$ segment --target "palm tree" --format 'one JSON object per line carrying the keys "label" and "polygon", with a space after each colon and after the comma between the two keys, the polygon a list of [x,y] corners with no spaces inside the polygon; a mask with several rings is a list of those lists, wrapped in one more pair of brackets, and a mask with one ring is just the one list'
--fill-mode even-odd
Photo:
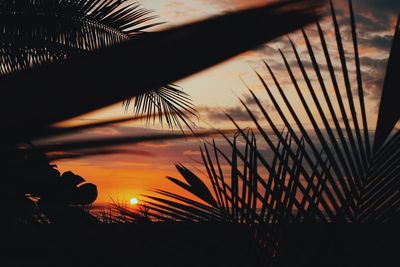
{"label": "palm tree", "polygon": [[[279,130],[279,121],[273,119],[258,97],[249,89],[252,98],[257,108],[252,110],[244,101],[240,100],[255,126],[254,131],[242,129],[231,115],[227,115],[237,129],[237,135],[232,139],[222,134],[231,149],[231,155],[219,148],[215,142],[207,144],[201,149],[202,161],[210,187],[198,176],[182,165],[176,166],[185,181],[170,177],[168,179],[197,198],[196,200],[162,190],[155,190],[158,195],[148,195],[149,215],[158,220],[196,221],[214,221],[244,224],[255,230],[255,238],[264,254],[265,263],[272,265],[279,257],[280,229],[284,223],[302,223],[306,222],[329,223],[377,223],[398,222],[400,214],[399,170],[400,132],[394,128],[400,114],[396,105],[396,89],[400,84],[399,76],[395,74],[400,64],[400,40],[399,17],[388,62],[376,130],[373,135],[368,129],[368,112],[366,112],[354,10],[349,0],[351,38],[354,58],[347,54],[334,7],[331,2],[332,29],[339,58],[339,65],[334,65],[327,36],[317,20],[316,25],[320,46],[326,65],[316,58],[316,48],[311,43],[307,30],[303,29],[302,33],[312,68],[306,71],[306,60],[301,56],[297,44],[288,39],[296,60],[291,64],[285,52],[279,51],[294,90],[312,126],[308,130],[287,96],[290,92],[279,82],[276,74],[267,61],[263,62],[271,79],[267,80],[260,74],[255,72],[285,129]],[[352,59],[356,69],[356,83],[352,84],[347,66]],[[260,148],[260,143],[267,147],[273,156],[270,160]],[[338,69],[343,74],[344,88],[340,88]],[[117,207],[117,211],[133,218],[133,214]],[[293,70],[296,66],[300,70],[301,78],[296,77]],[[328,70],[329,78],[324,78],[322,71],[323,66]],[[263,123],[257,118],[256,112],[263,114]],[[304,90],[299,87],[300,80],[306,84]],[[224,165],[230,167],[230,174],[223,170]],[[312,229],[305,238],[313,238]],[[315,74],[317,78],[314,84],[310,77]],[[292,264],[301,264],[294,257]],[[327,83],[332,83],[332,89],[328,88]],[[268,128],[261,126],[266,121]],[[284,103],[279,105],[278,98]],[[374,137],[374,146],[370,145]],[[286,262],[291,257],[286,255]]]}

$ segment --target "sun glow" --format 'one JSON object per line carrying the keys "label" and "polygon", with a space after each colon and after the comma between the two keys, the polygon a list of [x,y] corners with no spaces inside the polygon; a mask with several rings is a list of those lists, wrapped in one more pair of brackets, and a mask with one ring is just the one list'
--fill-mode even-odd
{"label": "sun glow", "polygon": [[135,198],[131,198],[130,200],[130,204],[133,205],[137,205],[139,203],[138,199],[134,197]]}

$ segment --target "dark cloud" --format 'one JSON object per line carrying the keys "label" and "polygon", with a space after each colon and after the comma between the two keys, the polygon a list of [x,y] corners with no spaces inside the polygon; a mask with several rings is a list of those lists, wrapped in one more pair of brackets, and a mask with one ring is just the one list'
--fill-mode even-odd
{"label": "dark cloud", "polygon": [[365,84],[364,88],[367,96],[373,99],[377,99],[380,97],[384,79],[387,62],[387,59],[377,59],[370,57],[360,57],[360,61],[363,67],[363,72],[362,72],[364,84]]}
{"label": "dark cloud", "polygon": [[390,47],[392,43],[393,36],[389,35],[385,35],[383,36],[376,36],[369,38],[363,39],[362,38],[363,42],[362,44],[366,46],[374,47],[381,50],[388,50]]}
{"label": "dark cloud", "polygon": [[[228,108],[223,111],[222,111],[218,109],[209,109],[208,112],[207,116],[209,120],[216,123],[225,121],[229,121],[229,118],[225,115],[227,114],[231,116],[235,121],[240,122],[244,122],[251,121],[251,118],[245,109],[243,109],[240,107],[231,107],[233,108]],[[258,111],[254,113],[258,119],[259,115]]]}
{"label": "dark cloud", "polygon": [[389,11],[399,11],[400,9],[400,2],[397,0],[355,0],[355,5],[359,6],[363,6],[369,9],[375,9],[375,10],[388,12]]}
{"label": "dark cloud", "polygon": [[368,32],[366,33],[377,32],[386,31],[388,26],[384,21],[380,21],[380,23],[376,23],[376,19],[369,14],[358,13],[356,17],[358,27],[360,28],[361,27],[363,31]]}
{"label": "dark cloud", "polygon": [[[230,116],[237,122],[252,124],[253,120],[246,110],[242,105],[243,104],[238,103],[237,106],[222,109],[216,108],[210,108],[206,110],[207,121],[208,120],[213,123],[230,122],[230,119],[226,115],[226,114]],[[261,120],[264,117],[261,110],[258,105],[253,98],[250,93],[246,93],[240,97],[244,103],[251,111],[254,116],[257,120]],[[266,94],[264,90],[260,91],[256,91],[254,92],[261,104],[264,109],[268,112],[272,112],[275,110],[271,108],[270,103],[266,99]],[[246,127],[249,125],[243,125]]]}
{"label": "dark cloud", "polygon": [[167,133],[165,130],[160,130],[148,128],[130,126],[116,125],[111,125],[106,127],[102,127],[86,130],[65,135],[58,136],[41,140],[36,140],[36,144],[41,145],[39,144],[54,143],[60,143],[68,141],[75,141],[85,139],[92,139],[108,137],[136,136],[150,135]]}
{"label": "dark cloud", "polygon": [[[250,94],[245,94],[242,99],[245,104],[254,112],[254,108],[255,108],[259,109],[258,105]],[[266,100],[264,100],[265,97],[256,95],[261,104],[266,111],[271,111],[271,104]]]}
{"label": "dark cloud", "polygon": [[387,59],[376,59],[371,57],[365,56],[360,58],[360,61],[363,66],[379,69],[385,69],[387,63]]}

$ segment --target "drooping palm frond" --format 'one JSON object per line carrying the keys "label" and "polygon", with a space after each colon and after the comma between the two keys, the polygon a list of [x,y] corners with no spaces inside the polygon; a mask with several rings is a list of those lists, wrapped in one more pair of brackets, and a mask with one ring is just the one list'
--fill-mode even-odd
{"label": "drooping palm frond", "polygon": [[[56,64],[46,64],[40,67],[3,76],[0,81],[3,88],[1,97],[9,100],[0,107],[0,112],[14,111],[2,121],[10,133],[23,124],[28,134],[30,129],[47,127],[49,125],[144,93],[195,73],[280,36],[307,24],[313,20],[314,16],[313,8],[321,6],[321,1],[294,0],[286,2],[271,4],[208,19],[126,41],[110,48],[105,48]],[[150,78],[149,73],[157,73]],[[136,82],[132,86],[132,78]],[[36,88],[31,91],[26,88]]]}
{"label": "drooping palm frond", "polygon": [[125,0],[106,1],[102,0],[86,1],[75,0],[71,1],[41,1],[19,1],[1,0],[0,5],[0,12],[2,30],[1,57],[0,73],[4,75],[38,66],[50,62],[68,59],[88,52],[115,45],[128,40],[142,33],[146,29],[159,24],[150,22],[157,17],[151,15],[152,11],[143,9],[138,4],[124,5]]}
{"label": "drooping palm frond", "polygon": [[133,111],[136,117],[147,115],[145,119],[147,123],[155,123],[157,119],[162,126],[164,120],[171,127],[175,126],[183,130],[183,125],[179,122],[182,121],[191,131],[196,126],[190,119],[190,117],[197,117],[197,112],[192,103],[190,96],[175,85],[171,84],[172,85],[167,85],[157,89],[149,91],[132,99],[122,102],[127,112],[133,100]]}
{"label": "drooping palm frond", "polygon": [[106,1],[102,0],[86,1],[42,1],[19,1],[1,0],[0,5],[0,14],[2,21],[2,52],[1,73],[5,74],[33,67],[37,65],[76,55],[85,51],[92,51],[117,44],[127,40],[141,33],[146,29],[156,25],[156,23],[149,23],[156,17],[151,15],[152,11],[141,9],[139,4],[125,5],[123,0]]}
{"label": "drooping palm frond", "polygon": [[[157,17],[152,15],[152,11],[141,8],[139,4],[133,3],[126,5],[126,0],[117,0],[107,1],[103,0],[45,1],[19,1],[1,0],[0,5],[0,14],[2,30],[0,34],[3,41],[0,45],[0,75],[12,74],[17,71],[27,70],[51,62],[56,62],[78,57],[99,49],[113,46],[126,41],[139,38],[147,29],[159,24],[152,21]],[[174,85],[164,85],[136,97],[134,108],[135,113],[140,111],[148,113],[147,121],[151,116],[155,117],[157,112],[163,116],[167,125],[181,127],[180,121],[189,126],[193,124],[190,117],[197,112],[193,107],[191,99],[180,90],[176,89]],[[126,108],[131,101],[125,101]],[[147,105],[140,105],[143,101]],[[185,111],[190,110],[190,114]],[[159,122],[163,122],[162,117]]]}
{"label": "drooping palm frond", "polygon": [[[208,194],[213,197],[204,198],[200,192],[206,189],[184,183],[177,179],[171,180],[177,185],[203,201],[195,203],[198,208],[201,204],[208,214],[219,214],[213,220],[243,223],[255,229],[265,224],[271,225],[268,231],[259,231],[256,237],[264,247],[270,264],[279,254],[279,228],[282,223],[324,222],[381,223],[400,220],[400,159],[400,135],[398,130],[391,134],[375,135],[375,144],[379,145],[372,151],[370,139],[372,135],[367,127],[368,115],[365,104],[355,18],[351,1],[349,0],[351,37],[351,43],[344,42],[334,7],[331,2],[332,26],[339,60],[334,60],[328,36],[322,29],[320,23],[316,22],[318,41],[326,67],[321,59],[317,60],[315,44],[311,43],[307,30],[302,30],[306,54],[299,52],[299,46],[290,40],[291,54],[279,50],[290,85],[280,82],[276,71],[265,61],[265,66],[270,80],[255,72],[276,112],[278,119],[270,114],[257,96],[249,89],[257,109],[253,111],[244,101],[240,101],[256,127],[254,135],[244,130],[228,115],[242,140],[242,145],[238,146],[238,137],[231,139],[223,135],[231,150],[231,155],[221,149],[214,143],[209,145],[214,151],[214,160],[206,147],[202,152],[203,163],[209,185]],[[165,217],[177,220],[186,220],[194,215],[192,200],[168,192],[157,190],[161,197],[154,197],[147,203],[151,209],[161,202],[164,209],[174,207]],[[393,45],[390,54],[387,72],[392,83],[385,83],[380,110],[386,109],[385,94],[392,94],[391,89],[399,86],[393,74],[397,64],[395,60],[400,49],[398,45]],[[385,112],[380,112],[376,133],[392,131],[397,119],[393,120],[385,116]],[[352,83],[349,70],[350,63],[355,65],[356,84]],[[179,165],[181,176],[187,181],[188,174],[202,180],[186,169],[183,173]],[[296,107],[292,99],[287,96],[293,92],[300,101]],[[304,118],[299,118],[300,108],[304,113],[311,126],[306,127]],[[196,213],[195,221],[209,220],[209,217]],[[353,44],[354,58],[344,48]],[[397,23],[394,44],[399,39],[399,25]],[[256,110],[264,116],[262,122],[255,114]],[[323,75],[323,66],[327,69],[327,76]],[[261,142],[268,152],[261,150]],[[282,124],[286,130],[279,130]],[[311,77],[316,74],[315,82]],[[159,211],[152,210],[160,216]],[[295,68],[300,71],[296,75]]]}

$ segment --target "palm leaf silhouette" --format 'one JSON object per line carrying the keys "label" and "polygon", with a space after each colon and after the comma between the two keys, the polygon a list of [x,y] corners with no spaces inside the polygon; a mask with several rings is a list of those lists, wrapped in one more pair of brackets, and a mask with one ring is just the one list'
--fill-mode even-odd
{"label": "palm leaf silhouette", "polygon": [[[4,75],[37,67],[47,63],[53,63],[83,56],[90,52],[116,45],[125,41],[138,39],[148,29],[159,24],[152,21],[157,17],[152,15],[152,11],[141,8],[139,4],[134,3],[125,6],[125,0],[104,1],[106,0],[84,1],[77,0],[71,1],[26,1],[18,2],[5,0],[0,2],[1,17],[3,30],[2,35],[3,41],[0,48],[1,54],[0,74]],[[155,119],[157,111],[160,115],[158,119],[170,126],[177,126],[182,128],[180,121],[188,126],[193,127],[190,117],[196,113],[190,98],[174,85],[160,85],[160,87],[152,88],[145,93],[134,97],[136,101],[132,102],[135,116],[145,113],[149,116],[145,117],[149,124],[151,116]],[[127,110],[131,102],[130,98],[123,103]],[[78,81],[75,86],[80,86]]]}
{"label": "palm leaf silhouette", "polygon": [[[11,99],[1,107],[3,112],[11,109],[15,111],[2,123],[9,132],[26,132],[28,136],[31,130],[45,128],[54,123],[121,101],[146,93],[218,63],[307,24],[312,21],[314,16],[311,7],[320,7],[320,1],[302,1],[298,0],[264,6],[212,18],[160,32],[149,34],[108,47],[86,53],[57,63],[47,64],[1,76],[0,82],[4,88],[15,88],[2,91],[2,99]],[[180,95],[173,100],[182,103]],[[109,3],[113,7],[121,1]],[[255,27],[255,31],[247,31],[251,27]],[[163,113],[174,112],[165,109]],[[131,88],[132,78],[134,78],[134,84]],[[13,108],[18,101],[18,108]],[[36,88],[31,91],[25,88]],[[103,3],[106,7],[109,1]],[[108,6],[105,10],[113,9]],[[99,8],[104,5],[92,7]],[[18,125],[24,125],[23,129]]]}
{"label": "palm leaf silhouette", "polygon": [[395,87],[399,82],[399,78],[396,74],[394,70],[397,69],[400,63],[400,53],[398,48],[400,45],[400,34],[399,30],[400,18],[399,16],[395,30],[396,29],[393,41],[386,74],[383,88],[382,95],[379,112],[379,117],[376,128],[376,135],[374,145],[374,151],[379,150],[383,144],[390,134],[393,128],[399,119],[400,113],[399,107],[396,102],[397,94]]}
{"label": "palm leaf silhouette", "polygon": [[[298,47],[293,41],[288,40],[296,61],[289,63],[288,54],[279,50],[291,84],[312,127],[307,129],[288,97],[289,90],[279,82],[275,72],[268,62],[264,62],[270,80],[255,72],[281,121],[273,119],[257,96],[249,89],[257,108],[253,111],[244,101],[240,101],[255,126],[255,132],[243,129],[228,115],[238,132],[233,140],[222,133],[231,150],[231,155],[217,147],[216,143],[206,144],[201,156],[210,186],[208,194],[212,195],[216,204],[203,200],[207,214],[218,214],[213,220],[243,223],[256,230],[255,236],[264,252],[266,263],[273,264],[279,253],[279,228],[282,223],[323,222],[383,223],[398,220],[400,213],[399,169],[400,131],[392,131],[398,120],[398,109],[392,109],[393,114],[386,115],[393,104],[393,88],[400,86],[394,74],[399,50],[399,24],[397,24],[388,64],[373,149],[370,141],[371,135],[367,127],[368,114],[365,105],[355,19],[351,0],[349,2],[351,35],[354,52],[353,59],[347,54],[334,7],[331,2],[332,28],[339,57],[338,65],[334,64],[327,37],[318,21],[316,27],[328,74],[326,79],[322,74],[322,62],[316,59],[315,48],[311,43],[307,31],[303,29],[302,33],[312,68],[306,71],[306,62],[298,51]],[[147,203],[152,211],[162,217],[154,207],[162,201],[164,208],[174,206],[175,210],[185,215],[177,218],[171,209],[165,219],[185,220],[192,215],[191,210],[194,206],[189,200],[168,192],[156,190],[162,197],[154,197]],[[200,190],[193,193],[194,189],[173,178],[174,183],[195,196],[200,196]],[[349,64],[354,64],[356,68],[356,84],[351,83]],[[273,154],[269,160],[258,144],[262,141]],[[268,127],[268,131],[254,113],[261,112]],[[336,68],[342,73],[344,88],[339,87],[340,77]],[[294,67],[299,67],[301,79],[294,74]],[[316,83],[311,82],[311,73],[317,75]],[[230,172],[224,172],[222,164],[228,165]],[[210,219],[197,215],[197,221]],[[326,83],[331,83],[333,88],[330,93]],[[300,88],[300,82],[305,82],[305,88]],[[186,180],[188,173],[180,173]],[[238,146],[239,137],[244,145]],[[278,129],[281,122],[285,130]],[[165,203],[165,197],[172,199]],[[210,153],[207,147],[211,148],[214,153]],[[185,202],[184,206],[176,205]]]}

